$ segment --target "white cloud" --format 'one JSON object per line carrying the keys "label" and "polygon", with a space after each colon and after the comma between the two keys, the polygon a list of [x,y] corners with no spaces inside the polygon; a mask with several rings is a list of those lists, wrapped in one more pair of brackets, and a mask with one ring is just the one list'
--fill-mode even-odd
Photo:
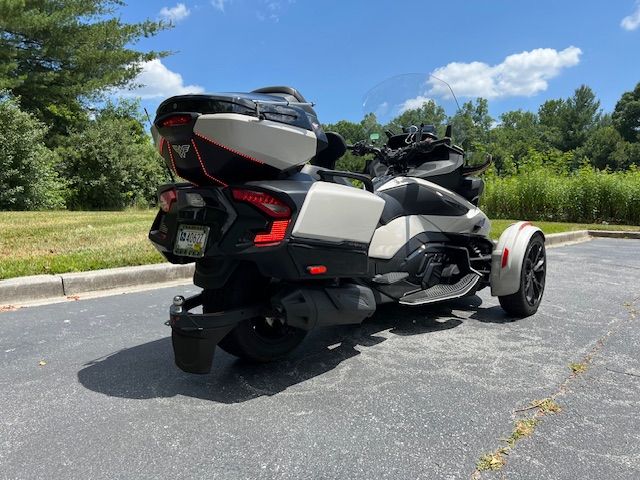
{"label": "white cloud", "polygon": [[139,88],[131,88],[117,92],[117,95],[125,97],[138,97],[144,99],[158,98],[191,93],[200,93],[204,92],[204,88],[197,85],[185,85],[181,75],[168,69],[159,59],[154,59],[143,64],[141,73],[132,81],[132,85],[140,85]]}
{"label": "white cloud", "polygon": [[[432,75],[450,84],[456,95],[462,97],[476,97],[480,96],[488,99],[513,96],[531,96],[548,89],[548,80],[558,76],[563,69],[575,66],[579,63],[582,52],[579,48],[571,46],[561,51],[548,48],[541,48],[510,55],[500,64],[492,66],[482,62],[460,63],[454,62],[433,71]],[[446,86],[435,80],[431,80],[429,94],[438,95],[448,98],[451,94]]]}
{"label": "white cloud", "polygon": [[636,2],[636,9],[632,14],[627,16],[623,18],[620,25],[623,28],[630,31],[637,29],[640,25],[640,0]]}
{"label": "white cloud", "polygon": [[226,11],[225,10],[225,4],[227,0],[211,0],[211,5],[215,8],[222,12]]}
{"label": "white cloud", "polygon": [[164,7],[160,10],[159,15],[164,19],[171,22],[176,23],[184,19],[190,15],[191,11],[182,3],[178,3],[175,7]]}
{"label": "white cloud", "polygon": [[[402,113],[408,110],[418,109],[422,107],[423,104],[428,102],[432,100],[431,98],[421,95],[414,98],[408,99],[401,104],[400,108],[398,113]],[[385,104],[386,106],[386,101]]]}

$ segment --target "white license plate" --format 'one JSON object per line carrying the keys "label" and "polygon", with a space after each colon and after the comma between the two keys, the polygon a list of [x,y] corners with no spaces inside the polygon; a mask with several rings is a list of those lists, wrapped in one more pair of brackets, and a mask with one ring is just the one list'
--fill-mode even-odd
{"label": "white license plate", "polygon": [[173,252],[177,255],[195,257],[203,257],[205,252],[207,239],[209,231],[209,227],[204,226],[184,225],[179,225]]}

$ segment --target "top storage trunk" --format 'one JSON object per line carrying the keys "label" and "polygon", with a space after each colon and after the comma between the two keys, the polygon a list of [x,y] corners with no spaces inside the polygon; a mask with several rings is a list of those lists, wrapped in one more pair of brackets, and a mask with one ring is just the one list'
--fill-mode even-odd
{"label": "top storage trunk", "polygon": [[223,186],[255,180],[265,180],[278,178],[282,172],[300,168],[326,146],[326,137],[322,131],[312,109],[294,105],[288,105],[281,97],[254,93],[208,95],[187,95],[172,97],[164,101],[158,109],[152,130],[155,144],[168,166],[179,176],[197,185],[210,185]]}

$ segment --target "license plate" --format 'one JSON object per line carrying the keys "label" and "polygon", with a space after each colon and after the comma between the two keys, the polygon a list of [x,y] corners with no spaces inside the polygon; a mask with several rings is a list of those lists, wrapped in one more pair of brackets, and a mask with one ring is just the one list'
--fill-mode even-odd
{"label": "license plate", "polygon": [[209,227],[204,226],[184,225],[180,225],[178,229],[173,253],[177,255],[182,256],[199,257],[203,257],[205,252],[207,239],[209,231]]}

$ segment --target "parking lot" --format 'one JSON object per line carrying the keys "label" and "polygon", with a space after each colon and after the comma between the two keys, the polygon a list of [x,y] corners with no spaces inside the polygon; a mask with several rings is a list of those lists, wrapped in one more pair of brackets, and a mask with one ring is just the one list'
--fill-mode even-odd
{"label": "parking lot", "polygon": [[[384,307],[362,325],[313,331],[289,359],[269,365],[248,365],[218,350],[211,375],[193,376],[174,367],[168,327],[163,325],[173,294],[193,292],[193,287],[176,287],[0,312],[0,478],[152,478],[269,479],[489,478],[530,479],[587,478],[625,479],[640,478],[640,313],[640,243],[634,240],[600,239],[548,250],[547,293],[536,316],[512,322],[488,293],[443,305],[417,308]],[[533,433],[515,442],[499,471],[476,471],[480,458],[503,447],[517,420],[534,413],[530,402],[551,397],[562,408],[559,413],[541,415]]]}

